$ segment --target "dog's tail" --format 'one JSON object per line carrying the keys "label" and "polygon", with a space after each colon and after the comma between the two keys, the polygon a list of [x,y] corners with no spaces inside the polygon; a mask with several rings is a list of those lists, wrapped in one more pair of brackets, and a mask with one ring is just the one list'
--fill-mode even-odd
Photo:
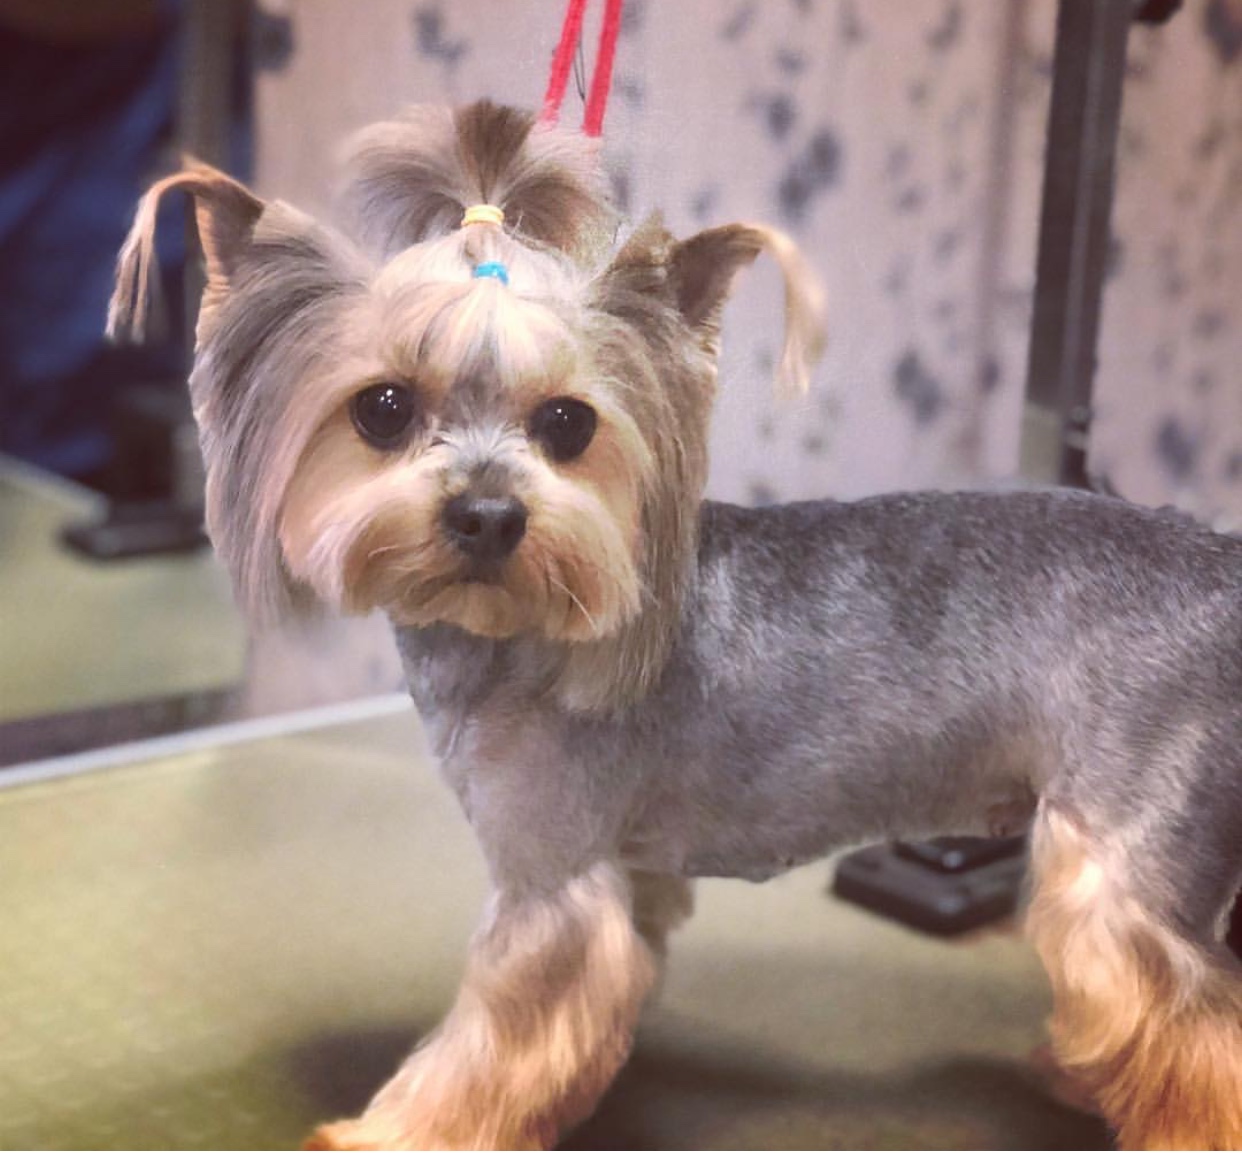
{"label": "dog's tail", "polygon": [[418,243],[456,231],[467,207],[484,204],[502,209],[509,234],[536,246],[551,248],[585,265],[599,259],[613,240],[617,218],[608,198],[599,164],[598,141],[575,132],[537,123],[533,114],[482,101],[456,110],[430,106],[411,107],[401,118],[367,127],[351,141],[345,158],[346,180],[341,196],[362,237],[385,257]]}
{"label": "dog's tail", "polygon": [[1029,913],[1029,932],[1053,983],[1054,1011],[1050,1027],[1058,1060],[1117,1128],[1119,1141],[1124,1148],[1171,1149],[1242,1149],[1242,971],[1217,947],[1195,942],[1172,921],[1160,919],[1127,880],[1121,858],[1089,839],[1078,825],[1045,806],[1034,828],[1033,856],[1036,887]]}

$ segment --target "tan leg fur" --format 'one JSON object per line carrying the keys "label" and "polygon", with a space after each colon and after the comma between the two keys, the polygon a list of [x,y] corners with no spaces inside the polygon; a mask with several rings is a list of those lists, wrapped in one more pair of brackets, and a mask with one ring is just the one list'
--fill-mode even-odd
{"label": "tan leg fur", "polygon": [[501,898],[476,940],[458,1000],[439,1031],[420,1047],[359,1118],[322,1127],[307,1145],[319,1149],[536,1149],[553,1145],[562,1132],[589,1114],[629,1052],[634,1024],[656,974],[652,954],[632,922],[627,882],[610,866],[598,866],[563,889],[553,900],[526,901],[510,909]]}
{"label": "tan leg fur", "polygon": [[1118,1142],[1126,1149],[1242,1149],[1242,974],[1209,947],[1197,945],[1157,919],[1128,891],[1121,860],[1087,839],[1076,825],[1052,810],[1044,810],[1036,824],[1033,854],[1036,888],[1029,914],[1029,932],[1053,983],[1054,1007],[1050,1028],[1059,1063],[1089,1093],[1118,1132]]}

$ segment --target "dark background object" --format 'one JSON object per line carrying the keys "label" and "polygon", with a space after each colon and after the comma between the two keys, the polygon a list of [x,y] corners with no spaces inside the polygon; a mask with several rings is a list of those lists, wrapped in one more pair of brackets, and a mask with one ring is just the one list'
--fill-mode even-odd
{"label": "dark background object", "polygon": [[1054,412],[1060,426],[1061,442],[1057,482],[1076,487],[1088,487],[1087,455],[1101,300],[1111,241],[1110,223],[1115,181],[1115,158],[1120,122],[1128,33],[1133,20],[1151,5],[1136,6],[1134,0],[1061,0],[1058,13],[1037,261],[1037,273],[1027,377],[1027,403]]}
{"label": "dark background object", "polygon": [[[0,451],[98,490],[118,507],[96,529],[70,527],[67,540],[103,558],[135,553],[167,543],[191,545],[179,525],[202,516],[202,472],[184,384],[201,281],[192,219],[181,197],[169,197],[156,233],[159,276],[148,340],[139,346],[111,346],[103,333],[115,261],[140,195],[152,179],[175,168],[183,150],[245,177],[251,160],[250,3],[246,0],[36,0],[0,0],[0,94],[0,194],[0,442]],[[144,501],[150,519],[170,525],[136,534]]]}
{"label": "dark background object", "polygon": [[204,470],[190,404],[183,382],[174,381],[126,388],[117,399],[112,423],[114,452],[109,491],[111,499],[103,519],[67,525],[62,533],[63,542],[80,553],[102,561],[199,549],[209,542],[203,529]]}
{"label": "dark background object", "polygon": [[[208,543],[202,529],[204,479],[195,426],[182,376],[155,387],[126,387],[118,396],[114,418],[114,456],[110,466],[110,493],[114,500],[100,523],[66,527],[63,538],[69,546],[96,559],[107,560],[196,549]],[[251,104],[249,54],[244,45],[252,26],[246,18],[247,6],[239,0],[186,0],[182,8],[182,54],[176,121],[179,149],[223,169],[234,168],[234,129],[240,108],[246,125]],[[199,261],[187,260],[182,268],[176,332],[179,367],[188,373],[197,309],[204,282]],[[199,250],[192,214],[182,213],[186,253],[195,254]]]}
{"label": "dark background object", "polygon": [[832,885],[834,894],[922,930],[937,934],[958,934],[1008,916],[1017,907],[1026,870],[1024,837],[998,839],[970,838],[945,838],[921,842],[871,846],[846,856],[838,864]]}
{"label": "dark background object", "polygon": [[1156,24],[1165,22],[1181,9],[1184,0],[1138,0],[1138,9],[1134,18],[1139,22]]}
{"label": "dark background object", "polygon": [[156,236],[165,296],[175,312],[163,335],[143,348],[109,346],[103,331],[116,256],[144,184],[168,165],[174,145],[177,77],[181,59],[181,9],[174,0],[100,0],[89,5],[61,0],[0,2],[0,293],[0,451],[103,491],[109,486],[113,456],[110,419],[115,401],[130,383],[175,379],[184,366],[184,338],[180,324],[180,272],[184,264],[183,229],[174,209]]}

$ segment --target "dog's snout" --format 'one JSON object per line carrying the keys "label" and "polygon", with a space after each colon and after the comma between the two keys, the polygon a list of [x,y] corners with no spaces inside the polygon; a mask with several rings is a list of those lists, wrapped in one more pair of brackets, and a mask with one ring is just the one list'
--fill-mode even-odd
{"label": "dog's snout", "polygon": [[524,504],[515,497],[483,497],[468,492],[455,496],[446,503],[443,510],[443,522],[450,538],[458,549],[477,562],[498,562],[510,555],[525,534],[528,512]]}

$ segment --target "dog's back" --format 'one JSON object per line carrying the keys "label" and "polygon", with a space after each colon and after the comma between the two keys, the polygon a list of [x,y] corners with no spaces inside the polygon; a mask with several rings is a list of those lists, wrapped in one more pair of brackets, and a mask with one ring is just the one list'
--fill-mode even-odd
{"label": "dog's back", "polygon": [[[1184,865],[1169,819],[1201,834],[1242,813],[1242,779],[1229,764],[1186,760],[1188,745],[1242,744],[1229,733],[1242,697],[1242,543],[1211,534],[1183,518],[1069,492],[891,495],[850,504],[810,503],[754,510],[707,503],[703,513],[698,579],[683,618],[683,634],[658,694],[638,712],[659,720],[644,731],[665,737],[651,754],[654,821],[664,828],[702,824],[698,838],[681,829],[677,843],[693,851],[691,870],[761,877],[849,842],[903,833],[987,830],[1039,795],[1071,802],[1081,815],[1168,841],[1159,860]],[[1225,880],[1234,870],[1224,831],[1208,858]]]}

